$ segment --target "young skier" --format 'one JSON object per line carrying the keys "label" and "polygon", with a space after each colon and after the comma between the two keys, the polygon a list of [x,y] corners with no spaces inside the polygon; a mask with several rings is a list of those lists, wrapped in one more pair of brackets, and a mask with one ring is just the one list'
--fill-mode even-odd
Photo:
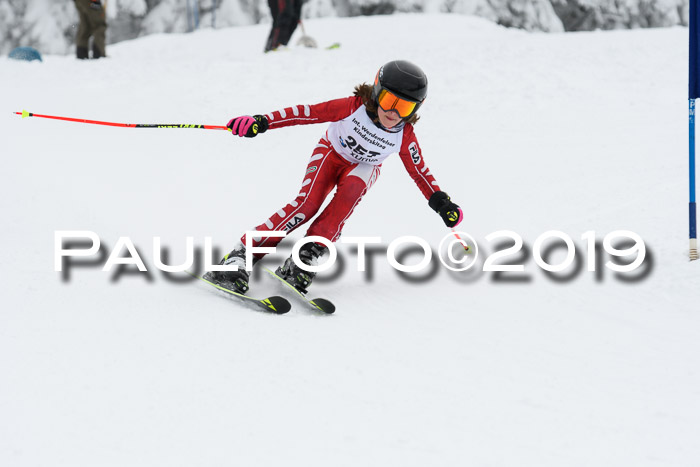
{"label": "young skier", "polygon": [[[312,105],[298,105],[264,115],[242,116],[231,119],[227,125],[235,136],[254,137],[269,130],[287,126],[331,122],[312,154],[298,194],[295,199],[273,214],[254,230],[291,232],[313,218],[332,189],[338,187],[333,199],[308,229],[307,236],[320,236],[334,242],[339,238],[343,227],[357,205],[378,177],[382,162],[392,154],[398,153],[406,169],[428,201],[429,206],[439,214],[448,227],[454,227],[462,221],[462,211],[438,185],[425,163],[413,129],[419,117],[416,113],[427,96],[427,78],[419,67],[407,61],[390,61],[379,69],[373,85],[356,85],[353,96]],[[245,234],[240,244],[221,260],[220,264],[238,267],[238,271],[208,272],[209,279],[224,287],[244,294],[248,289],[249,272],[245,270]],[[305,271],[295,264],[291,255],[276,273],[304,294],[316,274]],[[309,242],[300,249],[299,258],[307,265],[316,265],[328,249],[324,244]],[[276,237],[256,237],[250,241],[254,247],[273,247],[282,240]],[[253,264],[263,256],[255,254]]]}

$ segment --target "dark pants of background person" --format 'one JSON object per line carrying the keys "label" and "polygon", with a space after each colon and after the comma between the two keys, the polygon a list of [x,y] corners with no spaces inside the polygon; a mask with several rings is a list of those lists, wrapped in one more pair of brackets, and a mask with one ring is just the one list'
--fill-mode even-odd
{"label": "dark pants of background person", "polygon": [[273,20],[272,28],[265,47],[265,52],[287,45],[298,24],[301,14],[302,0],[268,0]]}
{"label": "dark pants of background person", "polygon": [[105,38],[105,33],[107,27],[104,8],[99,1],[87,0],[74,0],[80,19],[80,23],[76,38],[76,48],[77,58],[84,59],[88,58],[89,42],[89,38],[93,36],[93,54],[92,58],[106,57]]}

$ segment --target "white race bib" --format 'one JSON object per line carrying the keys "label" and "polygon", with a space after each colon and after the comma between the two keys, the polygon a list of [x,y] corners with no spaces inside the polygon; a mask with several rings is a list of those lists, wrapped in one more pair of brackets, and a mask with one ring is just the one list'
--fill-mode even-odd
{"label": "white race bib", "polygon": [[391,133],[377,127],[367,114],[366,107],[362,104],[353,114],[339,121],[331,123],[327,131],[327,137],[336,152],[350,162],[374,165],[380,165],[390,154],[399,153],[403,135],[403,129],[395,133]]}

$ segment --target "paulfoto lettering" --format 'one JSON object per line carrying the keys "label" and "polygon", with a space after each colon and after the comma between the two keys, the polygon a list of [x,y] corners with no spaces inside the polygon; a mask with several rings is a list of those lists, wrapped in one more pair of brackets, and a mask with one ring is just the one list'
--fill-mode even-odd
{"label": "paulfoto lettering", "polygon": [[[585,256],[586,271],[595,272],[601,248],[594,231],[586,231],[580,238],[586,243],[584,248],[577,248],[569,234],[551,229],[537,237],[531,250],[535,264],[542,270],[552,273],[563,271],[575,263],[577,251]],[[429,267],[433,259],[433,250],[427,241],[417,236],[401,236],[391,241],[386,248],[386,261],[396,270],[405,273],[419,272]],[[613,258],[635,258],[626,265],[607,260],[605,267],[615,272],[630,273],[642,265],[646,256],[646,245],[639,235],[630,231],[618,230],[606,234],[602,242],[602,250]],[[523,262],[523,241],[522,237],[514,231],[503,230],[489,233],[485,238],[490,243],[502,245],[486,257],[481,268],[482,272],[521,272],[525,270],[524,264],[513,264],[513,258]],[[102,245],[98,234],[92,231],[54,231],[54,270],[61,273],[65,259],[93,257],[97,256]],[[470,269],[476,262],[479,255],[479,247],[473,237],[465,232],[453,232],[442,237],[436,255],[443,266],[452,271],[461,272]],[[310,236],[299,239],[292,248],[292,258],[301,269],[311,272],[322,272],[332,268],[337,258],[337,250],[334,244],[323,237]],[[119,237],[101,269],[108,273],[116,265],[134,265],[142,272],[148,272],[147,267],[132,240],[127,236]],[[158,270],[168,273],[184,272],[194,267],[194,237],[185,237],[185,261],[178,265],[168,265],[163,262],[161,237],[154,237],[152,241],[153,251],[153,263]],[[286,231],[247,231],[246,236],[246,270],[252,270],[253,255],[276,253],[276,247],[257,247],[251,244],[254,238],[267,237],[286,237]],[[366,271],[366,246],[382,244],[382,237],[342,237],[339,243],[357,246],[357,271],[362,272]],[[305,264],[299,257],[299,248],[310,242],[322,243],[328,247],[329,255],[322,264],[314,266]],[[203,258],[204,271],[236,271],[238,266],[213,264],[212,237],[204,237]],[[406,265],[397,260],[397,251],[407,245],[418,251],[422,250],[422,257],[416,264]],[[554,247],[563,247],[566,251],[565,258],[557,264],[548,263],[548,251]],[[631,243],[631,246],[622,249],[615,247],[615,243]],[[455,256],[455,250],[459,250],[463,254]]]}

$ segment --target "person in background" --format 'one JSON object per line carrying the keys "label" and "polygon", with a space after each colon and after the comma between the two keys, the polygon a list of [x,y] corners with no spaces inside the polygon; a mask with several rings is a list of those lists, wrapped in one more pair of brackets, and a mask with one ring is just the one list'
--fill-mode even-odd
{"label": "person in background", "polygon": [[92,50],[92,58],[96,58],[106,57],[105,41],[105,34],[107,26],[106,19],[105,10],[100,0],[73,0],[79,13],[80,22],[76,38],[76,53],[78,59],[89,59],[89,38],[93,37]]}
{"label": "person in background", "polygon": [[266,53],[270,51],[275,50],[281,46],[286,46],[289,41],[299,22],[301,16],[302,0],[267,0],[271,11],[273,21],[271,30],[264,50]]}

